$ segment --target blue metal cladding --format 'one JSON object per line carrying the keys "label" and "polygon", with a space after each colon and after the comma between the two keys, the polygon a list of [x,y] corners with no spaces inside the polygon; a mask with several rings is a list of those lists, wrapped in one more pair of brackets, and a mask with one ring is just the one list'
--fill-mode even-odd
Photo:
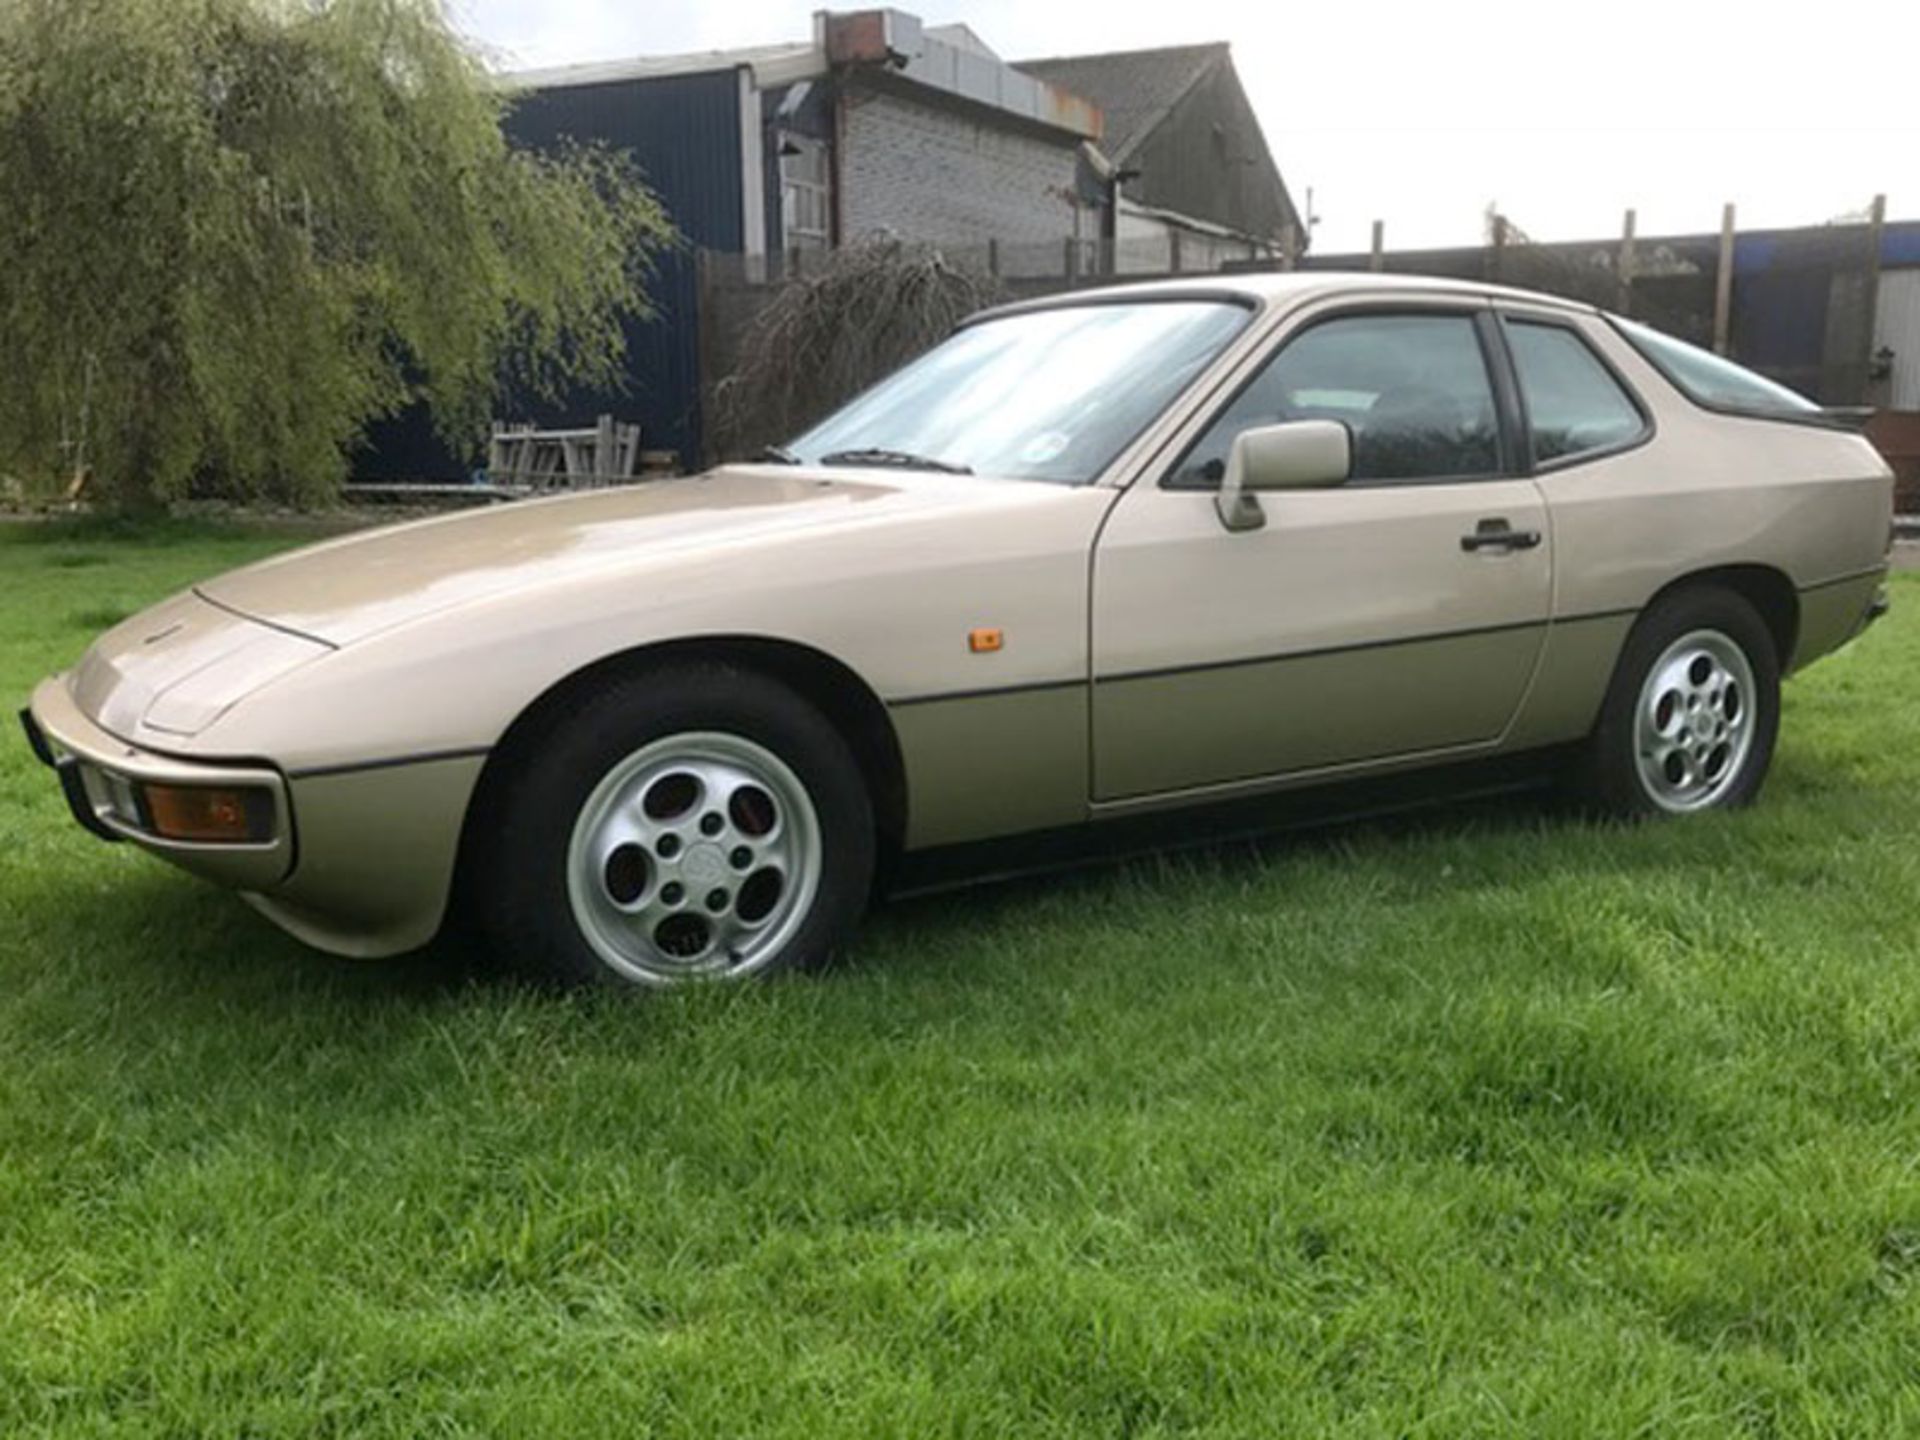
{"label": "blue metal cladding", "polygon": [[1920,266],[1920,221],[1888,222],[1882,234],[1881,263],[1884,268]]}
{"label": "blue metal cladding", "polygon": [[1817,400],[1838,402],[1846,397],[1823,395],[1826,338],[1832,277],[1827,270],[1796,268],[1758,268],[1742,275],[1737,266],[1730,325],[1733,355],[1743,364],[1761,371]]}
{"label": "blue metal cladding", "polygon": [[[507,405],[512,418],[550,426],[588,424],[602,411],[642,425],[644,448],[677,450],[691,468],[701,456],[698,288],[695,250],[700,247],[734,253],[744,248],[738,72],[727,71],[627,80],[533,92],[518,100],[506,118],[506,132],[515,145],[550,151],[572,140],[630,153],[679,233],[679,245],[659,257],[648,290],[656,314],[627,326],[629,380],[624,393],[574,393],[558,406]],[[459,477],[468,468],[434,438],[425,411],[414,410],[374,429],[354,469],[357,478],[391,480]]]}
{"label": "blue metal cladding", "polygon": [[[1731,352],[1741,361],[1826,404],[1858,405],[1868,399],[1866,359],[1874,329],[1870,279],[1875,260],[1870,232],[1864,225],[1849,224],[1741,234],[1735,239]],[[1920,225],[1896,222],[1882,228],[1878,258],[1880,266],[1897,265],[1920,244]]]}
{"label": "blue metal cladding", "polygon": [[630,384],[626,396],[573,396],[560,414],[540,419],[565,425],[587,420],[604,409],[640,422],[646,447],[676,449],[690,466],[701,455],[698,288],[695,247],[733,253],[744,249],[739,83],[736,70],[555,89],[528,95],[511,112],[506,126],[512,140],[536,149],[553,149],[570,139],[630,152],[682,237],[677,249],[660,257],[650,290],[657,314],[628,328]]}

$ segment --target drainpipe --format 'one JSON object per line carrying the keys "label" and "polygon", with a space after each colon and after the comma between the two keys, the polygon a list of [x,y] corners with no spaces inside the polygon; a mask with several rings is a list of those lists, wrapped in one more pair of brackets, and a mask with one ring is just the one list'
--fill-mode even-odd
{"label": "drainpipe", "polygon": [[844,245],[844,176],[843,155],[847,125],[847,98],[844,77],[836,71],[831,78],[833,89],[831,140],[829,150],[829,184],[830,188],[829,223],[829,244],[836,251]]}
{"label": "drainpipe", "polygon": [[1106,212],[1103,218],[1101,236],[1106,248],[1104,271],[1108,274],[1117,273],[1118,218],[1122,183],[1139,178],[1141,173],[1138,168],[1117,166],[1092,141],[1084,141],[1081,148],[1084,158],[1103,184],[1106,195]]}

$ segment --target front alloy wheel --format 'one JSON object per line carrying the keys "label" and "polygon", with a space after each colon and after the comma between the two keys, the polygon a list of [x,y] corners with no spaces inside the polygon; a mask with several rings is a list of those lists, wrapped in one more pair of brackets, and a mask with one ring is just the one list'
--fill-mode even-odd
{"label": "front alloy wheel", "polygon": [[715,660],[664,664],[581,685],[512,735],[492,763],[471,823],[461,883],[492,949],[509,964],[563,982],[659,986],[699,980],[733,980],[826,961],[845,945],[865,906],[874,880],[877,835],[867,783],[846,739],[819,709],[784,684],[757,671]]}
{"label": "front alloy wheel", "polygon": [[761,968],[793,938],[820,887],[822,848],[821,828],[812,800],[797,776],[777,755],[748,738],[719,732],[692,732],[664,737],[641,747],[610,770],[583,805],[568,845],[567,876],[572,915],[590,945],[613,968],[643,983],[665,983],[693,976],[740,978]]}

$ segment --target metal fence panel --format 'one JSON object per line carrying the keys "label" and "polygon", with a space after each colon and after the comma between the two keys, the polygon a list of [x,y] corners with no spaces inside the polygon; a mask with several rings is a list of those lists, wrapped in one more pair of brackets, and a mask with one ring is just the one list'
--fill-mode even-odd
{"label": "metal fence panel", "polygon": [[1892,367],[1886,403],[1890,409],[1920,412],[1920,268],[1888,271],[1881,274],[1874,341],[1876,350],[1884,349],[1892,351]]}

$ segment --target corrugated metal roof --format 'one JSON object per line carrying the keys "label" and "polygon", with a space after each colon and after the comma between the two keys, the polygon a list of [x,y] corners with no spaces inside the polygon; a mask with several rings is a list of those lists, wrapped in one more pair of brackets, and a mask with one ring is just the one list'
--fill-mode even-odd
{"label": "corrugated metal roof", "polygon": [[500,83],[508,88],[542,90],[725,71],[748,67],[761,87],[779,86],[826,72],[825,54],[815,42],[802,42],[660,56],[642,56],[516,72],[500,76]]}
{"label": "corrugated metal roof", "polygon": [[1085,97],[1100,107],[1105,121],[1101,148],[1117,162],[1124,161],[1178,101],[1230,52],[1225,41],[1198,45],[1013,62],[1014,68],[1061,89]]}

